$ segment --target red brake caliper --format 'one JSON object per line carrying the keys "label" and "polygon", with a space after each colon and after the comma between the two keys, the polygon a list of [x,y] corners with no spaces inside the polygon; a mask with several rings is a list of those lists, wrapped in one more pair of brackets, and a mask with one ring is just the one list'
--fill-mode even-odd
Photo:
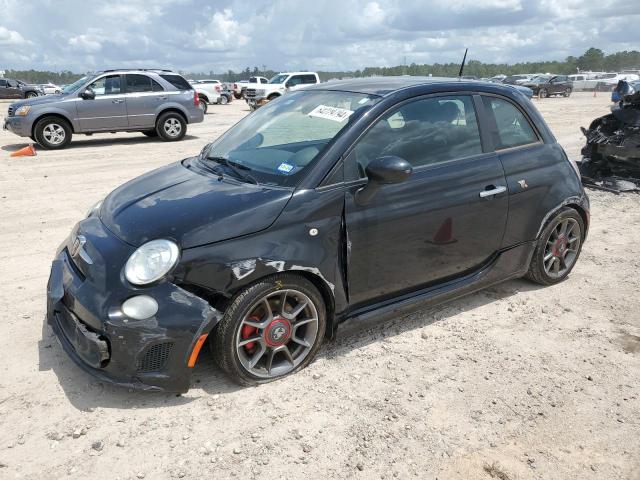
{"label": "red brake caliper", "polygon": [[[241,336],[243,340],[251,337],[257,332],[257,328],[246,324],[242,326],[241,332]],[[255,342],[251,342],[247,344],[246,343],[245,348],[250,352],[255,348]],[[256,316],[252,316],[248,319],[258,322],[260,319]]]}

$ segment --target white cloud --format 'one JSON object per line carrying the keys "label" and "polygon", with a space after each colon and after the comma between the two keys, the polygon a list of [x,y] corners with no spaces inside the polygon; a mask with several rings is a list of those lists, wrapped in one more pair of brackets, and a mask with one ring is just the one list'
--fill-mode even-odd
{"label": "white cloud", "polygon": [[0,65],[3,69],[56,68],[81,72],[89,69],[128,66],[161,67],[192,71],[224,71],[264,65],[275,70],[300,68],[334,70],[401,64],[406,56],[407,63],[458,62],[467,46],[472,60],[513,62],[548,59],[562,59],[569,55],[580,55],[592,45],[608,52],[640,48],[640,30],[635,27],[640,19],[637,0],[541,0],[535,3],[519,0],[316,0],[309,2],[294,0],[228,0],[223,4],[198,0],[113,0],[109,2],[90,0],[65,0],[63,9],[59,0],[0,0],[1,21],[0,32]]}

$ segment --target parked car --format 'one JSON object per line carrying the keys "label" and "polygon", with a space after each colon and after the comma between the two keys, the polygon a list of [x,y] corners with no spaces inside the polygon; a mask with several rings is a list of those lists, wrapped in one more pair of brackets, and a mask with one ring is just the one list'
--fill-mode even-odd
{"label": "parked car", "polygon": [[40,85],[45,95],[46,94],[57,94],[61,93],[62,89],[61,87],[52,83],[46,83],[48,84],[44,84]]}
{"label": "parked car", "polygon": [[517,85],[522,84],[528,82],[539,74],[519,74],[517,75],[512,75],[505,77],[502,81],[502,83],[513,85]]}
{"label": "parked car", "polygon": [[599,91],[612,91],[618,84],[618,82],[622,80],[628,82],[640,80],[640,76],[636,74],[632,73],[605,73],[597,77],[597,82],[595,88]]}
{"label": "parked car", "polygon": [[44,91],[40,86],[28,84],[19,80],[17,80],[6,78],[0,78],[0,99],[17,99],[32,98],[44,95]]}
{"label": "parked car", "polygon": [[381,77],[325,83],[287,94],[287,101],[275,101],[249,115],[197,155],[145,174],[113,191],[76,225],[57,251],[48,282],[47,319],[69,356],[103,381],[150,390],[186,391],[201,348],[208,342],[219,366],[241,385],[273,381],[309,365],[324,339],[334,337],[339,324],[379,316],[399,317],[415,309],[449,300],[522,275],[542,285],[557,284],[567,277],[577,262],[589,225],[589,203],[576,170],[532,103],[512,88],[492,83],[410,77]]}
{"label": "parked car", "polygon": [[233,84],[233,93],[236,99],[244,98],[244,96],[246,89],[249,85],[247,84],[264,84],[268,83],[268,79],[264,77],[255,76],[250,78],[247,80],[241,80]]}
{"label": "parked car", "polygon": [[537,95],[541,98],[545,98],[554,95],[560,95],[568,98],[571,95],[573,87],[572,83],[566,75],[539,75],[528,82],[521,85],[527,87],[533,91],[533,95]]}
{"label": "parked car", "polygon": [[314,72],[287,72],[280,73],[269,80],[268,84],[263,84],[258,87],[250,87],[246,89],[245,97],[249,107],[253,110],[280,96],[289,91],[296,90],[311,85],[321,83],[318,74]]}
{"label": "parked car", "polygon": [[180,141],[186,133],[188,124],[203,122],[203,113],[200,107],[198,94],[182,76],[169,70],[107,70],[86,76],[66,87],[60,96],[50,96],[11,103],[3,127],[20,136],[29,137],[46,149],[58,149],[66,147],[71,141],[73,134],[90,134],[98,132],[139,131],[150,137],[158,136],[165,141]]}
{"label": "parked car", "polygon": [[219,101],[221,88],[219,82],[209,83],[199,80],[194,80],[189,82],[197,93],[199,100],[199,105],[205,114],[207,113],[209,104],[217,104]]}

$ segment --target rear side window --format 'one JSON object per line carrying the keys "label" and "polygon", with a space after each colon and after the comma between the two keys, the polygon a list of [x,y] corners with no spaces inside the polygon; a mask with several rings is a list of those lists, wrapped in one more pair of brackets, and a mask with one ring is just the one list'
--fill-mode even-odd
{"label": "rear side window", "polygon": [[191,90],[192,87],[182,76],[173,74],[164,74],[159,76],[172,85],[177,89],[180,90]]}
{"label": "rear side window", "polygon": [[303,75],[302,77],[304,85],[305,84],[314,84],[316,83],[316,79],[315,75]]}
{"label": "rear side window", "polygon": [[149,77],[145,75],[137,74],[127,74],[126,77],[126,88],[127,92],[132,93],[144,92],[163,91],[163,88],[159,84]]}
{"label": "rear side window", "polygon": [[354,149],[356,161],[362,177],[365,168],[373,160],[382,156],[397,156],[403,158],[416,167],[434,164],[475,155],[482,153],[481,141],[474,107],[470,96],[444,96],[413,101],[387,113],[363,136]]}
{"label": "rear side window", "polygon": [[497,149],[503,149],[516,147],[530,144],[538,142],[539,140],[532,126],[522,112],[510,102],[499,98],[483,96],[483,101],[486,108],[494,116],[497,127],[497,133],[494,137],[494,141]]}

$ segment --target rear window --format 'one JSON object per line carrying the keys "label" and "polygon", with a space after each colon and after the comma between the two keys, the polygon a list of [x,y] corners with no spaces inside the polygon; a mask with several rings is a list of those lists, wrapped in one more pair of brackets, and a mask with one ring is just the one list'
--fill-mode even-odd
{"label": "rear window", "polygon": [[192,87],[182,76],[174,74],[163,74],[159,76],[179,90],[191,90]]}
{"label": "rear window", "polygon": [[538,142],[538,138],[533,128],[523,113],[510,102],[499,98],[483,96],[483,101],[486,108],[493,113],[497,127],[497,135],[493,138],[497,149],[503,149],[516,147],[530,144]]}

